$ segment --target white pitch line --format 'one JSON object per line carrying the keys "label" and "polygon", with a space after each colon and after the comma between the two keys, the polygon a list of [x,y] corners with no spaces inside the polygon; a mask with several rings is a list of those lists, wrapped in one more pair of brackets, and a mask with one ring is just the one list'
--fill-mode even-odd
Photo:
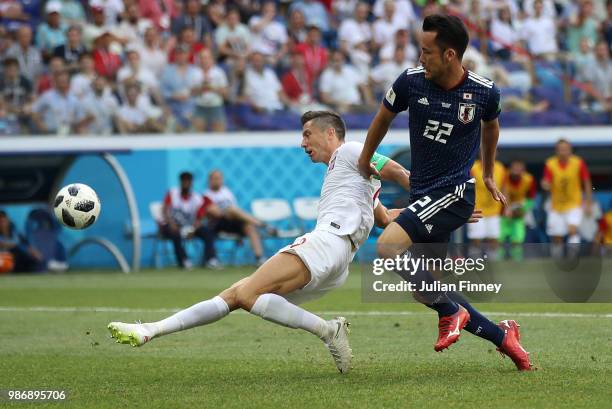
{"label": "white pitch line", "polygon": [[[158,308],[154,309],[136,308],[108,307],[52,307],[48,306],[28,307],[0,306],[0,312],[40,312],[63,313],[76,313],[107,312],[130,313],[173,313],[179,311],[181,308]],[[612,319],[612,313],[608,314],[581,313],[527,312],[496,312],[483,312],[483,314],[497,316],[522,317],[553,318],[601,318]],[[316,314],[325,315],[368,316],[413,316],[432,315],[435,313],[425,311],[421,312],[407,311],[315,311]]]}

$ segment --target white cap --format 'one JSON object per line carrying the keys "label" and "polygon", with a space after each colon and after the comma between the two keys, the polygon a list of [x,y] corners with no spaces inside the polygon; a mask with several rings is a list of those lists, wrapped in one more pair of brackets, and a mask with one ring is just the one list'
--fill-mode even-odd
{"label": "white cap", "polygon": [[61,3],[58,1],[50,1],[46,4],[45,8],[45,12],[48,14],[53,13],[58,13],[61,11],[62,7]]}

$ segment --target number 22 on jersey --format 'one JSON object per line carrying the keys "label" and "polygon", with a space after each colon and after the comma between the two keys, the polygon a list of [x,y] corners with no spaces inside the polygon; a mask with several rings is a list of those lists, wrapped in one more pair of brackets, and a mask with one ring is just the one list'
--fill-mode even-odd
{"label": "number 22 on jersey", "polygon": [[429,119],[424,132],[423,136],[427,138],[441,143],[446,144],[447,140],[446,138],[450,136],[454,125],[447,123],[441,123],[437,121]]}

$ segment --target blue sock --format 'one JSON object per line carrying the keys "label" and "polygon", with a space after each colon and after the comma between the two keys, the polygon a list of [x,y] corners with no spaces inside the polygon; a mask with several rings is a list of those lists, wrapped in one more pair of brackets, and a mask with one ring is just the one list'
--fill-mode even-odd
{"label": "blue sock", "polygon": [[480,313],[459,294],[454,292],[447,293],[451,299],[465,308],[466,308],[470,315],[470,319],[464,329],[477,336],[490,341],[500,348],[505,335],[503,330]]}
{"label": "blue sock", "polygon": [[[447,292],[435,291],[428,291],[424,292],[415,292],[415,299],[430,308],[438,312],[439,317],[452,315],[459,310],[458,304],[450,298]],[[399,275],[407,281],[415,284],[417,288],[421,288],[423,282],[429,284],[433,284],[435,281],[429,272],[425,270],[418,270],[414,275],[404,274],[406,272],[398,272]]]}

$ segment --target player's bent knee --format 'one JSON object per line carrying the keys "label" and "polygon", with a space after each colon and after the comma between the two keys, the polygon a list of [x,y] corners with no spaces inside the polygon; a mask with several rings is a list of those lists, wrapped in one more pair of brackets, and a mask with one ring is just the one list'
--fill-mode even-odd
{"label": "player's bent knee", "polygon": [[255,303],[260,294],[254,292],[246,286],[239,286],[235,288],[235,295],[236,305],[241,308],[247,311],[250,311]]}

